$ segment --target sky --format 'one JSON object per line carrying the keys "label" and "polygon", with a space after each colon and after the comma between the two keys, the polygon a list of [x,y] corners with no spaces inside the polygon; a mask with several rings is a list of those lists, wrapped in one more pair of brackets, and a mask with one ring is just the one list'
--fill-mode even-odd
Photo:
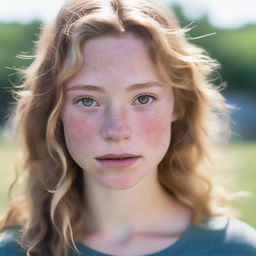
{"label": "sky", "polygon": [[[223,28],[234,28],[242,26],[248,23],[256,23],[256,0],[156,0],[164,5],[170,5],[170,2],[174,3],[178,3],[182,6],[185,13],[192,20],[202,16],[206,13],[209,15],[210,20],[213,25]],[[44,22],[48,23],[52,22],[54,18],[65,1],[66,0],[0,0],[0,22],[8,22],[17,21],[25,23],[35,19],[40,19]]]}

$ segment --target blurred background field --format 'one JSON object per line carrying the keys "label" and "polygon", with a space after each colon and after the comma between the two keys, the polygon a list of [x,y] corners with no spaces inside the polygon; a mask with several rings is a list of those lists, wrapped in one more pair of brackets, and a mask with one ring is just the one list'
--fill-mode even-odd
{"label": "blurred background field", "polygon": [[[218,60],[221,64],[220,74],[214,84],[220,84],[224,82],[228,85],[223,91],[228,103],[237,107],[232,113],[232,121],[233,135],[230,144],[224,150],[223,154],[227,168],[223,168],[223,172],[230,171],[234,177],[235,190],[247,190],[252,193],[252,197],[238,200],[236,204],[241,211],[243,220],[256,227],[256,109],[256,18],[255,14],[256,4],[254,0],[221,1],[209,0],[194,0],[192,6],[189,0],[158,0],[164,2],[167,8],[171,6],[175,11],[182,26],[194,28],[186,34],[190,42],[199,45],[208,51],[210,56]],[[49,1],[49,6],[47,7],[48,0],[41,5],[34,1],[26,0],[26,6],[19,0],[15,6],[13,0],[8,12],[9,1],[0,8],[0,176],[0,213],[4,210],[7,200],[7,191],[13,176],[13,167],[16,157],[16,147],[11,143],[3,139],[2,132],[10,109],[13,105],[14,101],[10,92],[13,88],[13,84],[20,84],[21,80],[18,75],[18,70],[26,68],[33,60],[34,50],[34,44],[38,39],[42,25],[42,21],[49,23],[57,12],[64,0]],[[34,7],[39,11],[33,11],[31,16],[27,13],[28,7]],[[243,23],[235,19],[244,14]],[[31,58],[17,57],[21,55],[30,56]],[[45,18],[48,14],[52,15],[51,19]],[[207,34],[212,34],[206,37],[199,37]],[[200,15],[191,15],[199,12]]]}

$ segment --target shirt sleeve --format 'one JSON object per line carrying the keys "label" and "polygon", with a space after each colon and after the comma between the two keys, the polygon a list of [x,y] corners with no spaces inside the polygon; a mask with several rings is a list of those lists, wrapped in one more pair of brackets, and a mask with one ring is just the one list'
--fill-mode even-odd
{"label": "shirt sleeve", "polygon": [[237,219],[229,218],[228,223],[226,229],[225,239],[224,243],[224,247],[227,247],[235,251],[240,251],[246,255],[252,255],[256,256],[256,229],[246,223],[242,221]]}
{"label": "shirt sleeve", "polygon": [[18,240],[19,232],[17,228],[13,228],[15,229],[8,229],[0,233],[0,256],[26,256],[26,254],[25,250],[22,249],[18,242]]}
{"label": "shirt sleeve", "polygon": [[252,227],[246,223],[240,220],[223,216],[219,217],[212,217],[207,219],[206,224],[206,228],[201,228],[199,227],[195,228],[194,233],[193,239],[191,240],[188,254],[183,255],[204,256],[256,256],[256,230]]}

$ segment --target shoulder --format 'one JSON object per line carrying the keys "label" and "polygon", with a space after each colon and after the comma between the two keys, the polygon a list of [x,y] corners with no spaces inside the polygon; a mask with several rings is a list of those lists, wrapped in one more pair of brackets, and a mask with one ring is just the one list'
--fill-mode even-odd
{"label": "shoulder", "polygon": [[13,228],[7,229],[0,233],[0,256],[25,256],[26,254],[26,253],[21,247],[18,242],[20,233],[21,232],[19,227],[17,227]]}
{"label": "shoulder", "polygon": [[238,246],[240,247],[245,246],[249,249],[250,248],[255,251],[254,252],[256,255],[256,229],[246,223],[236,219],[229,219],[227,226],[226,233],[227,243],[232,246]]}
{"label": "shoulder", "polygon": [[194,240],[194,245],[198,248],[200,247],[204,252],[215,253],[219,255],[223,255],[222,253],[227,253],[225,255],[231,255],[238,256],[242,255],[247,256],[251,256],[256,255],[256,231],[254,228],[242,221],[237,219],[225,217],[213,217],[205,220],[205,228],[195,227],[196,233],[196,237]]}

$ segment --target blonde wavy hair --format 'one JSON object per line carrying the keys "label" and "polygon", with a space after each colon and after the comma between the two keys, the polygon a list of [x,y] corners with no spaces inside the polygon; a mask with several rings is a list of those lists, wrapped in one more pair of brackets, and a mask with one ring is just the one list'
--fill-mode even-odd
{"label": "blonde wavy hair", "polygon": [[213,216],[230,215],[224,201],[223,191],[215,184],[211,173],[206,171],[206,163],[213,162],[212,149],[216,138],[224,138],[228,133],[228,114],[228,107],[216,86],[212,86],[212,78],[219,65],[215,60],[211,59],[203,49],[189,42],[186,37],[187,28],[181,28],[174,14],[150,0],[71,0],[61,9],[54,24],[45,27],[38,42],[34,61],[29,68],[24,71],[24,81],[16,91],[18,100],[13,119],[15,126],[16,135],[22,148],[22,152],[16,177],[10,188],[10,192],[18,191],[18,195],[12,197],[7,213],[0,220],[0,231],[18,225],[22,226],[21,244],[30,255],[41,255],[68,256],[71,248],[76,249],[75,244],[83,235],[82,229],[86,224],[86,209],[81,209],[80,205],[85,205],[83,187],[83,171],[71,157],[66,147],[60,115],[64,102],[64,84],[79,71],[83,63],[82,47],[89,39],[110,34],[121,34],[129,32],[144,40],[157,71],[173,89],[175,101],[174,110],[178,119],[173,122],[171,140],[168,150],[158,167],[159,181],[172,197],[192,210],[192,223],[197,224],[205,218]]}

